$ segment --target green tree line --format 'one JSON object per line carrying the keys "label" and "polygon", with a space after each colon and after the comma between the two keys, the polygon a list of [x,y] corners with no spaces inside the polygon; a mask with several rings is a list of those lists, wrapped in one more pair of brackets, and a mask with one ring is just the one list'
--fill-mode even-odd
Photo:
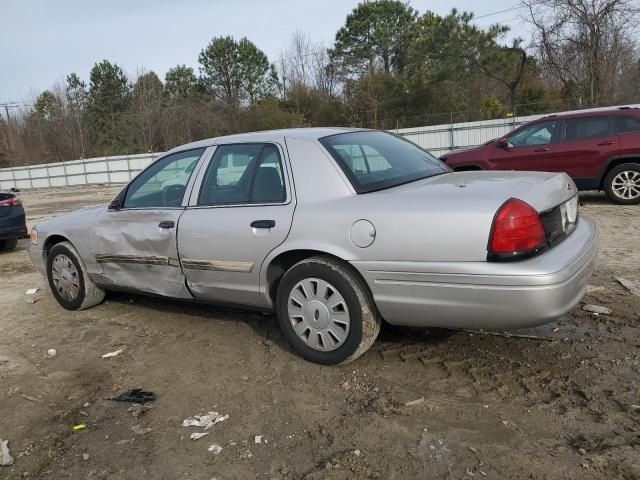
{"label": "green tree line", "polygon": [[[323,126],[350,126],[389,129],[532,114],[572,108],[628,103],[640,100],[640,59],[636,42],[625,26],[637,13],[627,0],[521,0],[536,36],[526,49],[522,38],[506,43],[509,27],[498,24],[483,28],[476,25],[472,13],[453,10],[445,17],[430,11],[422,13],[398,0],[379,0],[361,3],[349,13],[330,47],[314,43],[304,32],[296,31],[277,59],[271,59],[248,38],[216,37],[198,53],[199,71],[184,65],[173,66],[161,80],[154,71],[143,71],[132,77],[114,62],[103,60],[95,64],[86,78],[71,72],[63,82],[39,94],[32,104],[9,110],[0,118],[0,166],[41,163],[106,155],[162,151],[193,140],[238,132],[290,127]],[[558,8],[557,3],[566,3],[569,10]]]}

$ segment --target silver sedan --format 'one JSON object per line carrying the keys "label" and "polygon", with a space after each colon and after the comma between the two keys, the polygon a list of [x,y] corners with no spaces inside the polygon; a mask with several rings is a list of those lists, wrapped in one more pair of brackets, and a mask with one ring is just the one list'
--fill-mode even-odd
{"label": "silver sedan", "polygon": [[578,214],[577,190],[571,179],[563,173],[521,172],[451,172],[444,164],[412,143],[385,132],[353,129],[319,128],[250,133],[210,139],[179,147],[165,154],[133,179],[110,203],[41,222],[32,231],[31,259],[47,278],[54,296],[63,307],[75,311],[100,304],[108,290],[127,290],[192,301],[234,305],[274,312],[291,347],[306,359],[327,365],[352,361],[366,351],[378,336],[382,319],[396,325],[511,329],[541,324],[558,318],[575,306],[583,296],[597,256],[597,237],[594,223]]}

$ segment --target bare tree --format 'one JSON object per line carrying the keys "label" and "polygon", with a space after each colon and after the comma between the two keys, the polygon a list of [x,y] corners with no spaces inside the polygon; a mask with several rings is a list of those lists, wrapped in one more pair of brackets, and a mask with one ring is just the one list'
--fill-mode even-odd
{"label": "bare tree", "polygon": [[635,25],[640,9],[636,0],[520,0],[529,12],[525,19],[535,27],[534,43],[543,67],[557,80],[561,83],[565,91],[570,94],[574,102],[579,105],[597,106],[614,101],[612,94],[624,55],[620,55],[622,49],[628,50],[632,46],[633,40],[631,29]]}

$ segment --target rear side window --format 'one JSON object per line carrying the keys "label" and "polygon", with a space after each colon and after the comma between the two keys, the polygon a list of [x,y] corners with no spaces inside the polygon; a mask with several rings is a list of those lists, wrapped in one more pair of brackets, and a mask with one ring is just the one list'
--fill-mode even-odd
{"label": "rear side window", "polygon": [[620,134],[636,132],[640,132],[640,117],[633,116],[629,115],[625,115],[621,116],[616,115],[614,117],[617,129]]}
{"label": "rear side window", "polygon": [[598,117],[574,118],[565,119],[563,141],[567,142],[585,140],[610,136],[615,134],[608,116],[596,116]]}
{"label": "rear side window", "polygon": [[436,175],[449,172],[448,168],[433,156],[412,143],[385,132],[371,131],[359,131],[337,134],[319,139],[322,144],[336,161],[349,179],[358,193],[364,193],[387,188]]}
{"label": "rear side window", "polygon": [[203,180],[198,200],[198,205],[222,205],[254,203],[279,203],[285,201],[286,195],[282,165],[277,147],[270,144],[238,144],[218,146]]}

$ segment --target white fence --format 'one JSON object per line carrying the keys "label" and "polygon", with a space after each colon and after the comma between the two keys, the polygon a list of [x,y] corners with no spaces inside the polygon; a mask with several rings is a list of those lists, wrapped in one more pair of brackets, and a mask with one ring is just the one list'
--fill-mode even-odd
{"label": "white fence", "polygon": [[0,190],[7,190],[13,187],[20,189],[44,188],[91,184],[125,183],[153,161],[159,154],[144,154],[106,157],[18,167],[0,169]]}
{"label": "white fence", "polygon": [[[13,187],[21,189],[42,188],[89,184],[126,183],[162,153],[106,157],[0,169],[0,190],[7,190]],[[392,131],[403,136],[438,156],[452,150],[480,145],[489,140],[500,137],[522,124],[541,117],[544,115],[530,116],[492,120],[409,128]],[[617,107],[606,107],[598,110],[612,109]]]}
{"label": "white fence", "polygon": [[480,145],[489,140],[503,136],[521,124],[537,119],[544,115],[530,116],[481,121],[408,128],[392,130],[396,133],[419,145],[438,157],[452,150]]}

